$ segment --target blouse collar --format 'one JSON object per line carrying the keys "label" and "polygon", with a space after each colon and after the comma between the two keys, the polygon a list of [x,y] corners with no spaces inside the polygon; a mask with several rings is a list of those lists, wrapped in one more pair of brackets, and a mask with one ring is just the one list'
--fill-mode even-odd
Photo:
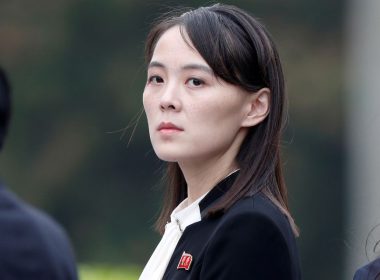
{"label": "blouse collar", "polygon": [[205,194],[190,204],[188,204],[188,198],[184,199],[172,212],[171,216],[170,217],[170,224],[177,224],[177,227],[178,225],[180,231],[183,232],[187,226],[188,226],[193,223],[197,222],[201,220],[201,215],[199,206],[199,202],[207,195]]}
{"label": "blouse collar", "polygon": [[183,232],[187,226],[196,222],[200,221],[205,215],[207,211],[206,210],[214,204],[227,191],[231,187],[237,176],[239,172],[236,170],[229,174],[219,182],[207,193],[200,197],[196,200],[190,204],[188,204],[188,198],[184,199],[172,212],[170,216],[170,223],[167,224],[167,227],[169,224],[173,226],[176,224],[181,232]]}

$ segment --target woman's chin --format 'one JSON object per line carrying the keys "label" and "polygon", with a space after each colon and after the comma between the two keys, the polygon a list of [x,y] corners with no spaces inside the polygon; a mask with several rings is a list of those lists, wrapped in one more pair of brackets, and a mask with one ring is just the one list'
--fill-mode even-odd
{"label": "woman's chin", "polygon": [[175,154],[171,152],[172,153],[166,152],[157,152],[156,150],[156,154],[159,159],[163,161],[170,162],[177,162],[178,160],[178,155],[175,155]]}

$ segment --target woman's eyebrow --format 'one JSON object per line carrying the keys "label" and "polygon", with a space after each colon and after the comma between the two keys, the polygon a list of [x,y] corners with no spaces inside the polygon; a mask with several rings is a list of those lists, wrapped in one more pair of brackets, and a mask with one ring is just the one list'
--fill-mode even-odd
{"label": "woman's eyebrow", "polygon": [[[213,70],[208,66],[201,64],[187,64],[181,67],[182,70],[200,70],[212,75],[214,74]],[[148,68],[155,68],[153,67],[164,68],[165,70],[166,66],[162,63],[157,61],[151,61],[148,66]]]}
{"label": "woman's eyebrow", "polygon": [[161,68],[165,68],[164,64],[161,63],[156,61],[151,61],[148,66],[148,68],[157,67]]}
{"label": "woman's eyebrow", "polygon": [[213,70],[209,67],[205,65],[199,64],[187,64],[182,67],[182,69],[187,70],[200,70],[208,73],[212,75],[214,74]]}

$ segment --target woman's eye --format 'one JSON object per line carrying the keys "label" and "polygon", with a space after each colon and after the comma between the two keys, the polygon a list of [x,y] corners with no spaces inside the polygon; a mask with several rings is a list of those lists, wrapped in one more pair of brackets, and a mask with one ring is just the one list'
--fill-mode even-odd
{"label": "woman's eye", "polygon": [[159,84],[164,82],[164,80],[159,76],[152,76],[148,78],[148,82],[154,84]]}
{"label": "woman's eye", "polygon": [[204,81],[201,80],[196,78],[192,78],[188,80],[188,84],[193,87],[199,87],[203,85],[204,85]]}

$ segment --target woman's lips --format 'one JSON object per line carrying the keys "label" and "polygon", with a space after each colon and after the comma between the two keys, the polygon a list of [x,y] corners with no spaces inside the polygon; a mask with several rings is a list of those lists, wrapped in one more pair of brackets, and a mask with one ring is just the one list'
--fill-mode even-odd
{"label": "woman's lips", "polygon": [[184,130],[182,128],[177,126],[170,122],[162,122],[158,127],[157,131],[169,133],[172,132],[179,132]]}

